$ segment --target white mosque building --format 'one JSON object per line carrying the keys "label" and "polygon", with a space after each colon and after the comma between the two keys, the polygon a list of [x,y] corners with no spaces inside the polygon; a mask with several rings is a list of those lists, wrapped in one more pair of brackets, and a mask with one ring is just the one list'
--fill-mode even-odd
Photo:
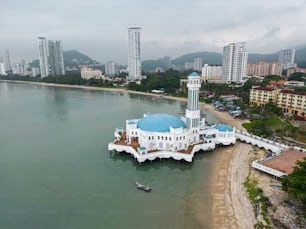
{"label": "white mosque building", "polygon": [[184,160],[191,163],[195,153],[201,150],[205,151],[214,149],[218,145],[229,145],[236,144],[235,129],[228,125],[221,124],[210,126],[205,126],[205,118],[201,118],[199,106],[199,90],[201,86],[201,78],[197,73],[193,72],[188,78],[187,89],[188,87],[188,102],[185,116],[180,118],[169,114],[154,114],[146,113],[143,118],[139,119],[126,120],[126,129],[120,128],[116,128],[115,133],[115,140],[108,144],[109,151],[125,152],[131,154],[139,162],[143,162],[147,160],[154,160],[158,158],[172,158],[176,160]]}

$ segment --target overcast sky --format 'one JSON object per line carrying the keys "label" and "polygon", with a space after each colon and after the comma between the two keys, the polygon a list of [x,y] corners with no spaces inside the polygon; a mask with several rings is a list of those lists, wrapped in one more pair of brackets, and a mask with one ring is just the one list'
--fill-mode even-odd
{"label": "overcast sky", "polygon": [[9,49],[12,61],[23,59],[29,60],[38,58],[37,37],[42,35],[51,40],[62,40],[64,50],[77,50],[101,62],[112,60],[123,64],[127,64],[127,28],[136,26],[142,27],[141,36],[141,59],[153,59],[169,55],[173,58],[189,52],[210,51],[222,52],[222,47],[230,42],[245,41],[247,50],[251,53],[267,53],[276,52],[282,48],[289,48],[306,44],[306,0],[108,0],[2,0],[0,10],[0,50]]}

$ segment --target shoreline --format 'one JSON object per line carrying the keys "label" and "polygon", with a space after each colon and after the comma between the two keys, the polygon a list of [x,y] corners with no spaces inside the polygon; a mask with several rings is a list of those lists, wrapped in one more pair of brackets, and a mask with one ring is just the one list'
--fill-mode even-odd
{"label": "shoreline", "polygon": [[[249,172],[248,153],[252,147],[248,144],[237,142],[234,146],[215,149],[216,155],[216,161],[213,166],[212,173],[213,174],[210,182],[212,201],[211,211],[212,219],[212,228],[216,229],[221,228],[252,228],[255,223],[255,218],[253,210],[244,188],[243,184]],[[148,96],[162,97],[162,98],[180,101],[187,101],[187,98],[183,98],[171,96],[166,96],[158,94],[134,91],[127,90],[122,88],[102,88],[89,86],[75,85],[59,84],[39,82],[7,80],[0,80],[0,82],[7,82],[29,84],[53,87],[72,88],[87,90],[105,91],[124,92]],[[199,105],[222,122],[223,123],[228,124],[240,130],[245,129],[241,126],[245,121],[239,119],[235,119],[227,113],[216,111],[212,105],[200,102]]]}

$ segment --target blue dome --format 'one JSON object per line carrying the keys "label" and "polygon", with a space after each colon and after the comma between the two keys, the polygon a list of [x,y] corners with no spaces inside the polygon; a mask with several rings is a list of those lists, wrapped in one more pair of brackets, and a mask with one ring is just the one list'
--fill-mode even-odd
{"label": "blue dome", "polygon": [[223,124],[218,124],[214,127],[217,129],[222,132],[224,132],[229,131],[229,132],[233,131],[233,128],[231,126]]}
{"label": "blue dome", "polygon": [[172,115],[166,114],[151,114],[153,115],[148,115],[141,119],[137,122],[137,128],[138,128],[145,131],[156,132],[168,132],[170,131],[170,127],[177,128],[186,128],[186,124],[180,119]]}
{"label": "blue dome", "polygon": [[190,75],[190,76],[195,77],[199,77],[199,76],[197,72],[192,72]]}

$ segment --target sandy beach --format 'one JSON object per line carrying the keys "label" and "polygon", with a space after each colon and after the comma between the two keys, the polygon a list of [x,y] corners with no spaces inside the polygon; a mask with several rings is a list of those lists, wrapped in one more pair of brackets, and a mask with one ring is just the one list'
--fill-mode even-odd
{"label": "sandy beach", "polygon": [[[215,151],[217,159],[217,163],[214,165],[213,174],[211,181],[212,193],[212,228],[216,229],[220,228],[247,229],[253,228],[255,223],[255,218],[253,209],[247,197],[243,184],[249,172],[248,152],[252,149],[250,145],[237,142],[235,146],[218,148]],[[12,81],[0,80],[0,81],[24,83],[30,84],[57,87],[74,88],[89,90],[98,90],[124,92],[138,94],[161,97],[161,95],[157,94],[133,91],[130,91],[123,88],[102,88],[76,85],[54,84],[38,82]],[[217,112],[212,105],[201,103],[200,104],[203,108],[216,117],[223,123],[229,124],[237,129],[243,129],[242,124],[244,120],[235,119],[226,112]],[[162,96],[163,98],[183,101],[187,101],[187,98],[182,98],[170,96]]]}
{"label": "sandy beach", "polygon": [[[249,167],[248,154],[253,146],[248,144],[237,142],[234,146],[230,147],[219,148],[215,150],[217,161],[214,167],[213,175],[211,183],[212,191],[212,214],[213,218],[212,223],[212,228],[217,229],[224,229],[228,228],[237,229],[249,229],[254,228],[255,220],[254,212],[246,193],[243,184],[249,173]],[[212,105],[204,104],[203,107],[217,118],[223,123],[229,124],[237,129],[243,130],[242,124],[245,120],[235,119],[226,112],[217,112]]]}

